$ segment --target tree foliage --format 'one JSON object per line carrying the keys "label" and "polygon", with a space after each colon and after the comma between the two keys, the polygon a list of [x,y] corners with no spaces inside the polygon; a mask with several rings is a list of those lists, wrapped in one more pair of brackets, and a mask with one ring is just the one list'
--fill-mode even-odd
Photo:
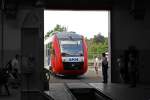
{"label": "tree foliage", "polygon": [[96,42],[97,43],[102,42],[102,44],[105,40],[105,37],[101,35],[101,33],[100,33],[96,35],[95,35],[93,39],[95,43]]}
{"label": "tree foliage", "polygon": [[54,35],[54,32],[62,32],[67,31],[67,28],[58,24],[53,28],[55,29],[53,29],[48,32],[47,33],[45,36],[46,37],[50,37],[48,36]]}
{"label": "tree foliage", "polygon": [[88,47],[89,60],[91,58],[92,60],[93,56],[92,54],[90,57],[91,52],[93,54],[94,53],[99,55],[99,56],[104,52],[108,52],[108,38],[103,36],[100,34],[96,35],[95,34],[94,38],[88,39],[87,38],[85,39],[87,43]]}
{"label": "tree foliage", "polygon": [[61,32],[66,31],[66,27],[62,26],[57,24],[53,31],[56,31]]}

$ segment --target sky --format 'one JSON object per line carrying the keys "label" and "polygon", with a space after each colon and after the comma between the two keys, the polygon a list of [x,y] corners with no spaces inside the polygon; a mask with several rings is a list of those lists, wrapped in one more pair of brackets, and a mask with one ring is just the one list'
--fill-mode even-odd
{"label": "sky", "polygon": [[109,27],[109,12],[107,11],[65,11],[49,10],[45,10],[44,13],[44,34],[45,34],[49,31],[53,29],[58,24],[62,26],[67,27],[68,31],[73,31],[84,36],[84,37],[91,38],[92,38],[99,33],[101,33],[103,36],[108,37]]}

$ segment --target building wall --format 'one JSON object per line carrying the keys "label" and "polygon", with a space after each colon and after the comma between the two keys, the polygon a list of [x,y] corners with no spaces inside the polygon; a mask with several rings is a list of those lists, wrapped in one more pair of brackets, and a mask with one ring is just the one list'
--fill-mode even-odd
{"label": "building wall", "polygon": [[120,82],[119,76],[119,72],[117,67],[116,60],[119,55],[123,54],[124,50],[125,50],[129,47],[128,46],[132,45],[136,46],[139,51],[140,60],[140,64],[139,68],[140,72],[140,82],[145,83],[150,83],[150,79],[146,77],[150,75],[149,71],[150,69],[149,65],[150,47],[149,42],[150,44],[150,24],[149,26],[150,18],[150,11],[148,5],[145,5],[146,10],[145,17],[143,20],[138,20],[133,18],[135,17],[130,13],[131,9],[129,9],[130,4],[126,3],[128,4],[119,4],[113,7],[111,14],[111,31],[112,35],[111,36],[112,50],[111,54],[112,52],[111,58],[112,56],[112,82]]}
{"label": "building wall", "polygon": [[20,38],[21,40],[20,35],[21,37],[20,31],[20,27],[19,27],[16,19],[9,19],[5,17],[4,20],[4,39],[3,37],[4,41],[4,65],[6,65],[9,60],[13,58],[16,54],[20,54],[20,45],[21,41]]}
{"label": "building wall", "polygon": [[[43,35],[44,37],[44,11],[43,9],[33,8],[31,8],[26,9],[19,9],[17,14],[16,18],[6,18],[5,16],[4,23],[4,54],[3,60],[4,58],[4,65],[6,65],[8,61],[14,57],[16,53],[17,54],[21,54],[21,40],[22,28],[38,28],[38,32],[37,34],[38,40],[38,44],[36,52],[38,52],[36,58],[36,63],[37,61],[35,68],[35,74],[31,77],[29,81],[30,89],[31,90],[41,90],[43,89],[42,80],[43,79],[42,72],[44,63],[43,58],[44,60],[43,54],[44,48],[43,43],[44,45]],[[22,75],[22,88],[23,90],[27,90],[26,87],[27,87],[26,85],[27,81],[26,77]],[[1,49],[1,38],[0,40],[0,51]],[[1,22],[0,24],[0,29],[1,31]],[[0,31],[0,37],[2,32]],[[33,80],[34,78],[34,83],[32,82]],[[1,62],[1,58],[0,56],[0,60]],[[21,63],[20,66],[21,67],[22,67]],[[28,45],[30,45],[29,43]],[[31,45],[30,47],[32,47]],[[1,52],[0,54],[1,56]],[[28,54],[27,56],[29,56]]]}

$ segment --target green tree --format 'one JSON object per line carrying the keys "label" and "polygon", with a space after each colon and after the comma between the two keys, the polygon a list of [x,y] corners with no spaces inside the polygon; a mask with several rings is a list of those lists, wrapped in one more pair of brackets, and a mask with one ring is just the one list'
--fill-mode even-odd
{"label": "green tree", "polygon": [[51,30],[48,32],[47,33],[45,36],[46,37],[50,37],[48,36],[54,35],[54,32],[62,32],[67,31],[67,28],[58,24],[53,28],[55,29]]}
{"label": "green tree", "polygon": [[55,31],[52,30],[48,32],[47,31],[47,35],[50,35],[48,36],[55,34],[53,32]]}
{"label": "green tree", "polygon": [[63,27],[60,25],[58,23],[54,29],[54,31],[56,31],[61,32],[66,31],[66,27]]}
{"label": "green tree", "polygon": [[107,52],[108,50],[108,38],[103,36],[101,34],[95,35],[94,38],[88,39],[86,37],[86,40],[88,48],[88,52],[89,56],[88,55],[89,59],[93,59],[93,55],[91,55],[91,53],[95,53],[100,55],[104,52]]}
{"label": "green tree", "polygon": [[105,40],[105,37],[103,35],[102,36],[100,32],[99,34],[95,35],[93,39],[93,41],[97,43],[102,42],[106,41]]}

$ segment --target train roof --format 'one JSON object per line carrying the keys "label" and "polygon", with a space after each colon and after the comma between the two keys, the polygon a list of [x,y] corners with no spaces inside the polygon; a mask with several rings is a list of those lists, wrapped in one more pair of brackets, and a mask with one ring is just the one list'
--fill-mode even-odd
{"label": "train roof", "polygon": [[56,34],[59,39],[82,39],[82,35],[80,35],[74,32],[59,32]]}
{"label": "train roof", "polygon": [[[64,40],[62,39],[67,40],[65,39],[69,40],[71,39],[75,40],[82,39],[82,35],[80,35],[74,32],[58,32],[55,34],[58,38],[59,39]],[[44,44],[47,44],[52,41],[52,40],[54,36],[53,34],[52,36],[48,37],[45,41],[44,39]]]}

